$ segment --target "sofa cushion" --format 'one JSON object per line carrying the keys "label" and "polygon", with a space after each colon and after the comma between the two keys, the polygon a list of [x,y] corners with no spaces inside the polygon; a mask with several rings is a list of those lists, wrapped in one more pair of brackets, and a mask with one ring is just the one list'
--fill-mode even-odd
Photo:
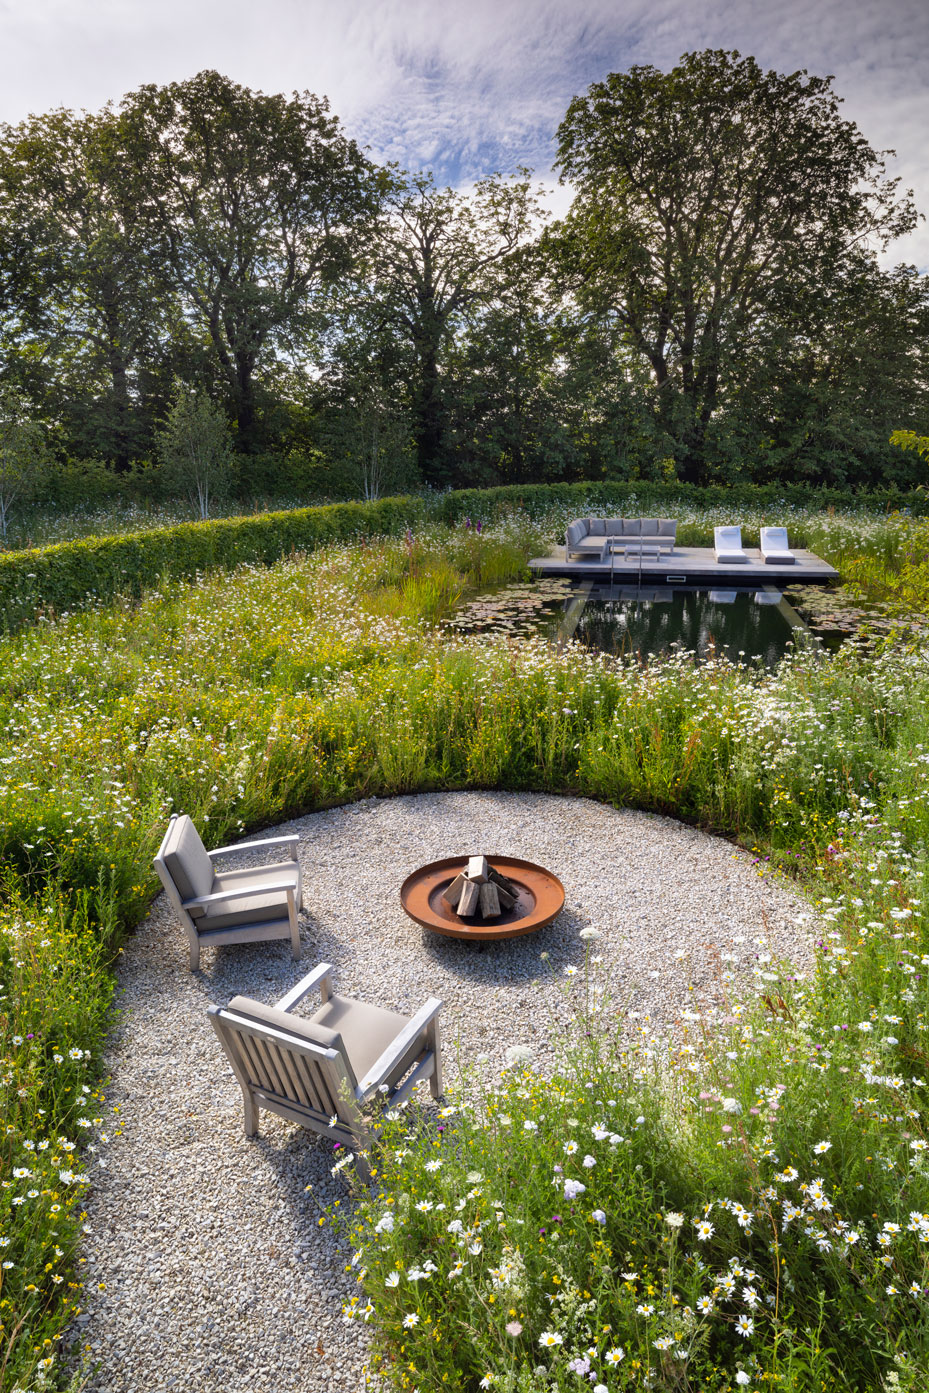
{"label": "sofa cushion", "polygon": [[585,521],[577,520],[569,523],[566,534],[567,544],[572,547],[577,544],[587,535]]}
{"label": "sofa cushion", "polygon": [[623,521],[620,517],[619,519],[609,519],[605,520],[605,536],[623,536]]}
{"label": "sofa cushion", "polygon": [[648,536],[657,536],[659,532],[659,520],[656,518],[643,518],[641,521],[641,534],[643,537]]}
{"label": "sofa cushion", "polygon": [[175,818],[167,836],[163,857],[167,869],[182,900],[210,893],[213,884],[214,874],[212,864],[195,826],[187,814],[182,814]]}
{"label": "sofa cushion", "polygon": [[676,538],[677,521],[670,519],[659,519],[658,536],[665,537]]}
{"label": "sofa cushion", "polygon": [[642,535],[642,522],[641,518],[629,518],[623,520],[623,536],[637,537]]}
{"label": "sofa cushion", "polygon": [[605,535],[606,523],[604,519],[600,518],[592,518],[590,521],[589,535],[601,537]]}

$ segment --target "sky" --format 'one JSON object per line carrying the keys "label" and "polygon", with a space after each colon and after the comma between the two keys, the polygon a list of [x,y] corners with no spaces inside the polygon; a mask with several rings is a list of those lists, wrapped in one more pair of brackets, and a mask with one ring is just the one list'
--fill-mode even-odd
{"label": "sky", "polygon": [[[833,75],[844,111],[876,149],[896,149],[887,170],[915,192],[917,205],[929,216],[929,9],[924,0],[570,0],[0,0],[0,120],[12,123],[56,107],[95,110],[144,83],[177,82],[212,67],[243,85],[268,92],[306,90],[328,97],[334,113],[375,158],[395,160],[408,169],[431,168],[441,182],[464,188],[480,175],[527,165],[551,188],[555,132],[571,98],[611,72],[646,63],[667,71],[684,52],[707,48],[735,49],[771,69]],[[908,261],[929,272],[929,221],[893,245],[890,262]],[[560,190],[550,200],[555,211],[566,209],[570,191]]]}

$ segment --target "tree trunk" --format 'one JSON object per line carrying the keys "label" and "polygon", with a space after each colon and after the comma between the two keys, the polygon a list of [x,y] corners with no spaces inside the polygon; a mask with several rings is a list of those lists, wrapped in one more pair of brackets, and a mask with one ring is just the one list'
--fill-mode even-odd
{"label": "tree trunk", "polygon": [[419,384],[415,404],[415,436],[418,464],[423,482],[428,484],[441,485],[447,482],[443,457],[444,435],[443,407],[439,374],[437,348],[432,342],[420,351]]}
{"label": "tree trunk", "polygon": [[121,346],[120,320],[117,289],[111,287],[104,290],[104,311],[106,331],[106,357],[111,384],[112,402],[111,453],[116,470],[122,472],[130,468],[132,451],[131,446],[132,426],[126,355]]}
{"label": "tree trunk", "polygon": [[246,455],[256,453],[259,447],[257,414],[255,404],[253,375],[254,367],[254,358],[252,354],[242,353],[235,356],[235,404],[237,431],[236,448],[238,453]]}

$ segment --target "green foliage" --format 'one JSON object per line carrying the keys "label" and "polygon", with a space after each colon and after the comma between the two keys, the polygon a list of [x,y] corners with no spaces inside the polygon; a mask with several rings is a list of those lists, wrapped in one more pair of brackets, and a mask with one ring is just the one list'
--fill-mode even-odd
{"label": "green foliage", "polygon": [[893,432],[890,438],[890,442],[904,450],[914,451],[923,459],[929,459],[929,436],[919,436],[915,431],[903,430],[898,430]]}
{"label": "green foliage", "polygon": [[233,403],[239,448],[245,455],[261,447],[256,382],[294,342],[315,347],[322,325],[317,302],[322,288],[351,271],[363,245],[376,205],[371,169],[357,145],[346,137],[324,101],[307,93],[287,97],[253,92],[211,70],[185,82],[143,87],[122,102],[118,134],[135,187],[137,221],[148,234],[161,278],[195,319],[213,354],[213,369]]}
{"label": "green foliage", "polygon": [[49,464],[49,456],[44,432],[39,424],[28,417],[21,402],[8,392],[0,398],[0,538],[6,541],[9,510],[19,501],[34,495],[40,488]]}
{"label": "green foliage", "polygon": [[[617,322],[653,393],[656,418],[673,443],[682,478],[700,484],[713,478],[717,464],[712,427],[732,412],[748,371],[782,382],[786,362],[790,384],[803,382],[810,345],[830,364],[829,401],[842,394],[831,302],[842,302],[850,322],[862,325],[876,297],[894,277],[882,277],[874,255],[857,250],[865,237],[881,247],[915,225],[916,212],[909,200],[896,201],[896,183],[885,179],[883,162],[853,124],[841,118],[830,78],[762,71],[754,59],[720,50],[686,54],[669,73],[645,65],[609,75],[571,103],[559,130],[559,166],[578,193],[568,217],[549,239],[550,250],[584,309]],[[906,346],[919,348],[911,329],[898,338],[897,364],[907,379]],[[856,339],[858,360],[869,358],[867,336]]]}
{"label": "green foliage", "polygon": [[232,470],[232,448],[229,427],[224,415],[203,393],[191,393],[180,387],[156,440],[164,478],[169,489],[187,496],[200,521],[208,519],[211,500],[224,495],[229,489]]}

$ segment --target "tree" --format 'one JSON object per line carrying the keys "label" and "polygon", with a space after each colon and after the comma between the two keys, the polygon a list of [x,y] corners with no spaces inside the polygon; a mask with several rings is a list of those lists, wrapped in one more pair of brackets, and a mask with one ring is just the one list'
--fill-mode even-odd
{"label": "tree", "polygon": [[559,130],[558,165],[577,190],[572,211],[548,244],[588,309],[615,320],[650,375],[660,427],[674,440],[683,478],[702,483],[707,477],[706,442],[712,421],[737,385],[745,360],[787,325],[795,337],[805,334],[852,252],[867,246],[872,253],[915,225],[912,202],[896,199],[896,182],[885,179],[883,162],[852,123],[841,119],[831,79],[762,71],[753,59],[721,51],[686,54],[669,74],[644,65],[610,75],[571,103]]}
{"label": "tree", "polygon": [[323,100],[306,93],[288,98],[251,91],[207,70],[187,82],[141,88],[122,102],[121,138],[134,172],[138,217],[151,236],[166,282],[181,295],[199,330],[208,338],[233,408],[239,450],[246,453],[260,445],[255,381],[272,367],[276,354],[299,355],[320,327],[320,291],[351,269],[377,206],[371,169],[354,142],[346,138]]}
{"label": "tree", "polygon": [[23,402],[7,389],[0,397],[0,537],[6,542],[9,511],[17,502],[34,495],[38,491],[49,465],[49,456],[42,428],[34,421],[29,419]]}
{"label": "tree", "polygon": [[384,324],[401,334],[411,351],[412,380],[410,386],[418,467],[424,482],[441,486],[449,481],[451,466],[447,451],[448,385],[444,372],[446,351],[460,327],[498,298],[510,272],[512,255],[532,230],[537,210],[525,170],[509,181],[497,175],[479,180],[470,196],[436,188],[432,174],[408,175],[394,171],[387,192],[370,278],[373,303]]}
{"label": "tree", "polygon": [[229,487],[232,469],[232,450],[229,427],[224,413],[212,403],[205,394],[179,388],[165,422],[157,437],[157,447],[166,482],[180,493],[186,494],[199,518],[204,521],[208,518],[211,499],[223,495]]}
{"label": "tree", "polygon": [[81,452],[108,459],[123,469],[143,451],[149,438],[150,414],[144,403],[165,353],[165,341],[179,328],[171,299],[156,279],[149,250],[134,217],[134,188],[126,179],[114,114],[108,108],[97,116],[58,110],[6,129],[0,142],[0,213],[9,246],[19,246],[18,228],[28,228],[28,250],[21,250],[9,274],[7,350],[27,380],[31,377],[48,406]]}

